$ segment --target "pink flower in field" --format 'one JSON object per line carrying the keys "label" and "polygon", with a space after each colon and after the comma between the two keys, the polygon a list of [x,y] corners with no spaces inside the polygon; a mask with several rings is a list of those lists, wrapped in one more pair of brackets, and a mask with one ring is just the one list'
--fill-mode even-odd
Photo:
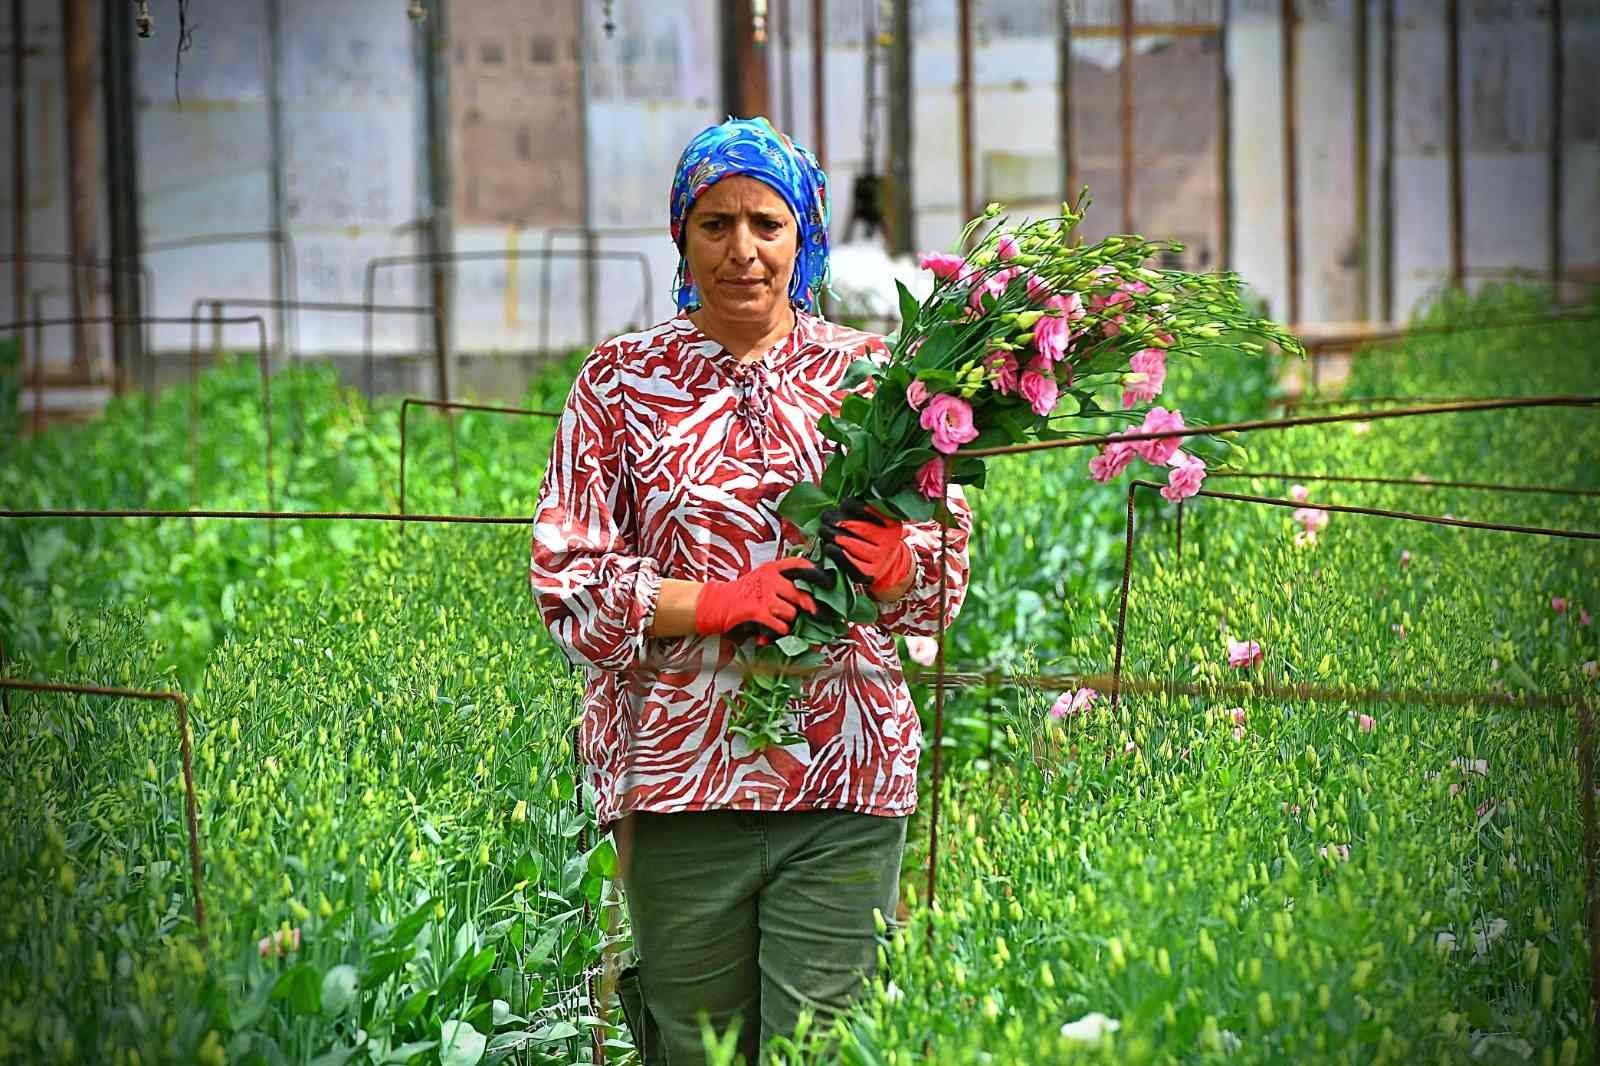
{"label": "pink flower in field", "polygon": [[1231,667],[1244,669],[1252,667],[1262,662],[1264,658],[1262,650],[1258,642],[1253,640],[1247,641],[1238,641],[1228,640],[1228,663]]}
{"label": "pink flower in field", "polygon": [[1009,395],[1017,391],[1019,383],[1018,378],[1018,361],[1010,354],[1002,350],[991,351],[984,359],[983,363],[997,392],[1003,395]]}
{"label": "pink flower in field", "polygon": [[1126,443],[1114,442],[1105,446],[1089,463],[1089,472],[1092,480],[1102,483],[1108,482],[1122,473],[1131,462],[1135,455],[1134,446]]}
{"label": "pink flower in field", "polygon": [[1049,712],[1052,718],[1058,719],[1079,714],[1087,710],[1098,697],[1098,691],[1090,687],[1083,687],[1078,689],[1062,693],[1054,702]]}
{"label": "pink flower in field", "polygon": [[1318,538],[1316,531],[1311,529],[1303,529],[1296,532],[1293,537],[1293,545],[1297,548],[1304,548],[1316,546]]}
{"label": "pink flower in field", "polygon": [[1407,550],[1402,550],[1399,559],[1399,564],[1403,569],[1408,567],[1411,560],[1411,553]]}
{"label": "pink flower in field", "polygon": [[1589,660],[1582,664],[1581,669],[1588,678],[1592,680],[1600,679],[1600,661],[1594,660]]}
{"label": "pink flower in field", "polygon": [[1067,293],[1054,295],[1044,301],[1046,309],[1064,313],[1069,322],[1075,322],[1081,320],[1086,313],[1081,295],[1076,291]]}
{"label": "pink flower in field", "polygon": [[258,941],[258,951],[262,957],[281,957],[286,954],[300,950],[302,940],[300,928],[296,927],[289,930],[278,929]]}
{"label": "pink flower in field", "polygon": [[1559,615],[1564,615],[1568,609],[1568,605],[1565,598],[1554,595],[1551,599],[1551,606],[1554,612]]}
{"label": "pink flower in field", "polygon": [[1165,499],[1174,502],[1191,497],[1198,493],[1206,476],[1207,469],[1203,460],[1182,451],[1177,451],[1169,461],[1170,471],[1167,484],[1161,488],[1160,493]]}
{"label": "pink flower in field", "polygon": [[1247,718],[1247,714],[1243,707],[1232,707],[1227,712],[1230,720],[1237,726],[1242,726],[1246,724]]}
{"label": "pink flower in field", "polygon": [[1589,612],[1580,606],[1579,611],[1578,624],[1581,626],[1587,626],[1591,624],[1592,618]]}
{"label": "pink flower in field", "polygon": [[1370,715],[1363,713],[1358,716],[1358,727],[1361,733],[1370,733],[1374,731],[1375,727],[1375,719]]}
{"label": "pink flower in field", "polygon": [[1448,787],[1448,795],[1453,797],[1461,791],[1461,786],[1459,782],[1452,782]]}
{"label": "pink flower in field", "polygon": [[933,397],[921,413],[920,424],[922,428],[931,431],[933,448],[946,454],[954,453],[962,444],[970,442],[978,436],[978,431],[973,423],[972,407],[962,398],[948,394],[939,394]]}
{"label": "pink flower in field", "polygon": [[1232,732],[1233,738],[1237,741],[1242,740],[1246,733],[1245,727],[1241,725],[1234,727]]}
{"label": "pink flower in field", "polygon": [[1293,520],[1301,525],[1303,529],[1312,532],[1320,532],[1327,525],[1329,518],[1328,511],[1316,508],[1302,508],[1294,509],[1291,516]]}
{"label": "pink flower in field", "polygon": [[1309,491],[1305,485],[1296,483],[1290,486],[1288,491],[1291,499],[1298,502],[1304,502],[1308,499]]}
{"label": "pink flower in field", "polygon": [[905,638],[908,655],[915,662],[924,666],[933,666],[937,660],[938,642],[936,638],[923,636],[911,635]]}
{"label": "pink flower in field", "polygon": [[1319,847],[1318,852],[1319,857],[1326,858],[1336,857],[1343,861],[1348,861],[1350,857],[1350,848],[1348,844],[1332,844]]}
{"label": "pink flower in field", "polygon": [[1019,392],[1029,403],[1034,413],[1042,417],[1048,415],[1054,410],[1059,398],[1059,391],[1057,383],[1051,373],[1048,360],[1042,355],[1030,363],[1028,368],[1021,376]]}
{"label": "pink flower in field", "polygon": [[944,462],[942,458],[935,457],[923,465],[918,471],[915,478],[916,488],[925,497],[929,499],[939,499],[941,487],[944,476]]}
{"label": "pink flower in field", "polygon": [[[1174,435],[1162,438],[1133,442],[1133,449],[1150,464],[1156,466],[1166,465],[1183,444],[1183,436]],[[1185,425],[1180,412],[1167,410],[1159,406],[1151,409],[1146,415],[1142,424],[1135,432],[1140,433],[1158,433],[1183,430]]]}
{"label": "pink flower in field", "polygon": [[1476,815],[1481,818],[1488,814],[1493,812],[1498,806],[1498,801],[1491,797],[1481,802],[1476,808]]}
{"label": "pink flower in field", "polygon": [[943,282],[954,282],[962,279],[970,273],[970,267],[964,258],[946,253],[924,253],[919,260],[919,265],[934,274],[937,279]]}
{"label": "pink flower in field", "polygon": [[1026,290],[1028,298],[1035,303],[1045,303],[1052,298],[1049,282],[1039,275],[1030,272],[1026,279]]}
{"label": "pink flower in field", "polygon": [[914,380],[906,389],[906,399],[909,406],[914,410],[920,410],[929,398],[929,393],[925,383],[919,380]]}
{"label": "pink flower in field", "polygon": [[969,305],[972,310],[981,314],[985,310],[983,300],[985,296],[997,298],[1004,291],[1011,280],[1024,272],[1021,268],[1009,267],[995,272],[974,286],[969,298]]}
{"label": "pink flower in field", "polygon": [[1147,348],[1135,354],[1129,362],[1134,375],[1126,381],[1123,396],[1123,407],[1132,407],[1155,399],[1162,392],[1166,371],[1166,356],[1164,350],[1157,348]]}
{"label": "pink flower in field", "polygon": [[999,236],[996,246],[996,257],[1002,260],[1010,260],[1021,254],[1021,248],[1013,235],[1009,233],[1004,233]]}
{"label": "pink flower in field", "polygon": [[1057,362],[1065,359],[1069,352],[1071,340],[1071,330],[1069,322],[1064,316],[1048,314],[1038,320],[1033,329],[1034,338],[1033,343],[1040,356],[1052,362]]}

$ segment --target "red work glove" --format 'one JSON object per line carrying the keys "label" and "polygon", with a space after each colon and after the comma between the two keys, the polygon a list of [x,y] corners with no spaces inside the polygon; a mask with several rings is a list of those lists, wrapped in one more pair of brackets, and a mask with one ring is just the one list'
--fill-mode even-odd
{"label": "red work glove", "polygon": [[869,507],[858,497],[851,496],[842,501],[841,508],[824,511],[820,517],[824,553],[834,559],[853,580],[866,586],[871,594],[880,599],[885,598],[887,592],[903,582],[913,569],[913,555],[906,544],[904,524]]}
{"label": "red work glove", "polygon": [[833,578],[804,558],[792,557],[766,563],[733,581],[707,581],[696,603],[695,626],[700,635],[729,634],[737,637],[753,629],[768,640],[787,635],[795,619],[802,613],[816,615],[818,606],[812,595],[795,585],[795,580],[806,580],[823,587]]}

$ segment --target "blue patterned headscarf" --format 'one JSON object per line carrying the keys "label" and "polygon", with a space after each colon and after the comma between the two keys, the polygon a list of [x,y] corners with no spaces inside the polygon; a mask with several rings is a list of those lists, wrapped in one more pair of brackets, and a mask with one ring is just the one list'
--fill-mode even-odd
{"label": "blue patterned headscarf", "polygon": [[812,153],[775,129],[764,117],[748,120],[732,119],[701,131],[686,146],[679,161],[670,198],[670,234],[681,253],[675,294],[679,309],[692,309],[702,302],[684,256],[684,226],[694,203],[711,184],[731,175],[747,175],[768,184],[785,200],[798,224],[797,257],[789,292],[791,303],[814,314],[829,277],[829,212],[827,178]]}

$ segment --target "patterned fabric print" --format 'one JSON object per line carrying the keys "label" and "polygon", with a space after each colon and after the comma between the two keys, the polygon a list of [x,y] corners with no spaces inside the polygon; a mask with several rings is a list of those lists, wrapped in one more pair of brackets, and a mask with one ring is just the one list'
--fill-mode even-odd
{"label": "patterned fabric print", "polygon": [[[632,811],[843,809],[899,816],[914,811],[921,731],[891,633],[934,635],[938,632],[940,526],[932,522],[908,526],[915,563],[912,588],[871,626],[852,626],[848,638],[827,650],[828,664],[805,683],[796,725],[804,741],[758,754],[726,730],[741,676],[730,666],[736,646],[722,637],[648,638],[662,579],[729,580],[801,546],[800,530],[777,516],[776,502],[793,483],[818,480],[833,446],[815,430],[821,413],[837,413],[844,394],[836,386],[855,357],[887,359],[882,339],[801,313],[791,335],[746,369],[681,314],[656,327],[604,343],[586,360],[570,393],[537,505],[530,572],[537,607],[556,642],[588,672],[578,749],[598,798],[598,820],[603,826]],[[966,594],[971,514],[958,486],[952,486],[947,502],[958,523],[948,531],[949,580],[945,615],[953,621]]]}
{"label": "patterned fabric print", "polygon": [[[729,120],[717,126],[708,127],[691,140],[680,157],[669,200],[671,238],[681,251],[684,224],[696,199],[717,180],[736,174],[754,177],[769,185],[782,196],[796,219],[799,230],[798,253],[789,295],[793,305],[814,313],[828,278],[828,190],[826,176],[809,150],[795,144],[763,118],[749,120]],[[680,309],[691,309],[701,304],[700,295],[684,259],[680,258],[676,303]]]}

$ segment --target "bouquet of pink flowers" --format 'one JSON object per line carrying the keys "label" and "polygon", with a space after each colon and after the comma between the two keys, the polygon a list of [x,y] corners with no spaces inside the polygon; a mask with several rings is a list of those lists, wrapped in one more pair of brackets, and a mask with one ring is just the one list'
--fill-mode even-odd
{"label": "bouquet of pink flowers", "polygon": [[[746,646],[747,669],[733,729],[758,748],[792,739],[788,709],[803,674],[823,663],[819,648],[844,636],[850,624],[876,621],[877,604],[821,552],[820,515],[851,496],[904,521],[951,520],[940,491],[943,484],[983,485],[985,460],[959,454],[960,450],[1104,434],[1106,423],[1130,426],[1114,436],[1187,429],[1182,413],[1159,405],[1169,359],[1229,349],[1260,353],[1263,339],[1295,353],[1301,346],[1285,329],[1248,311],[1240,300],[1237,276],[1151,268],[1152,259],[1180,246],[1117,235],[1089,245],[1078,244],[1075,231],[1087,202],[1082,200],[1058,217],[1009,226],[995,204],[965,228],[959,248],[986,229],[969,254],[925,254],[920,263],[936,276],[935,290],[920,304],[900,285],[901,327],[891,338],[888,362],[858,361],[846,376],[840,413],[820,420],[821,432],[838,446],[818,484],[797,484],[784,496],[778,511],[813,539],[805,557],[836,576],[832,588],[806,587],[831,618],[801,617],[788,635],[766,646]],[[1103,444],[1087,465],[1092,479],[1107,483],[1137,460],[1167,472],[1162,495],[1176,501],[1198,492],[1207,466],[1184,437]]]}

